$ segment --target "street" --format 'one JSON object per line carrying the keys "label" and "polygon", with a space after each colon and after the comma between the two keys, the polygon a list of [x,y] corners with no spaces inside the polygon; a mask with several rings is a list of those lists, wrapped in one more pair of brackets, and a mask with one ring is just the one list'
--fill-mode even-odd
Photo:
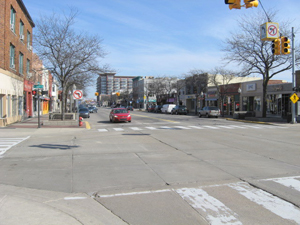
{"label": "street", "polygon": [[[194,115],[176,115],[149,113],[136,110],[131,113],[132,123],[109,123],[109,108],[99,108],[98,113],[92,113],[90,119],[83,119],[90,125],[90,129],[76,128],[22,128],[14,129],[6,128],[0,129],[0,209],[5,208],[5,196],[14,193],[7,191],[10,187],[48,193],[46,198],[57,193],[63,196],[83,196],[92,202],[108,210],[111,215],[105,219],[113,224],[118,224],[113,219],[118,219],[121,224],[271,224],[300,224],[300,161],[299,134],[300,126],[296,124],[260,124],[239,122],[222,118],[199,118]],[[101,214],[90,220],[78,211],[69,212],[67,207],[47,200],[42,204],[50,205],[73,216],[79,224],[100,224]],[[0,220],[5,216],[0,211]],[[36,195],[30,194],[28,200]],[[76,202],[84,201],[79,198]],[[5,195],[1,191],[6,190]]]}

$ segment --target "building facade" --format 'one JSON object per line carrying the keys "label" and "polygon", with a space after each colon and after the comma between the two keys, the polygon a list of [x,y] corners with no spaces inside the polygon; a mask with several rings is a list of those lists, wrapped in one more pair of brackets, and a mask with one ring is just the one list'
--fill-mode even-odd
{"label": "building facade", "polygon": [[24,104],[24,102],[31,98],[32,83],[28,81],[32,66],[32,30],[35,25],[32,20],[22,0],[1,0],[0,5],[0,82],[0,126],[2,126],[22,120],[23,117],[30,114],[27,108],[30,104]]}

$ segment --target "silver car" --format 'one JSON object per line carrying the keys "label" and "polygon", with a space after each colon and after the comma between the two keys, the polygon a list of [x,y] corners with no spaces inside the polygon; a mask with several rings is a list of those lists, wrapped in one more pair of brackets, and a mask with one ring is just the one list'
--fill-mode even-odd
{"label": "silver car", "polygon": [[220,115],[220,109],[218,107],[212,106],[207,106],[203,108],[198,111],[198,113],[199,117],[204,116],[208,117],[206,118],[210,117],[214,117],[218,118]]}

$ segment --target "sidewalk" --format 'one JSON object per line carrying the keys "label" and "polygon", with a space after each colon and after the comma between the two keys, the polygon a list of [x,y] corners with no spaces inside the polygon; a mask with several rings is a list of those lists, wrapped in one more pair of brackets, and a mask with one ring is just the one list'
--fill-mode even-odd
{"label": "sidewalk", "polygon": [[33,189],[0,184],[0,225],[49,225],[83,225],[81,224],[90,225],[123,225],[127,224],[121,219],[95,200],[93,196],[90,196],[84,193],[67,193],[50,191]]}
{"label": "sidewalk", "polygon": [[[44,123],[47,123],[45,122],[49,121],[49,114],[45,114],[40,116],[40,128],[86,128],[86,124],[84,123],[83,122],[83,126],[79,126],[79,124],[74,125],[70,123],[68,123],[68,120],[65,120],[63,124],[57,124],[62,121],[61,120],[57,120],[58,123],[54,123],[50,125],[48,122],[46,126]],[[38,128],[38,117],[30,117],[32,118],[27,118],[23,121],[7,125],[6,129],[7,128]]]}

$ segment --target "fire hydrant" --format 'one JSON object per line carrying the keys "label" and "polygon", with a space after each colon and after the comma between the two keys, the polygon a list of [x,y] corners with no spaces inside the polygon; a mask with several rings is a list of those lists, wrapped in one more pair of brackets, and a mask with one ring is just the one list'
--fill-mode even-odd
{"label": "fire hydrant", "polygon": [[83,121],[82,123],[83,118],[81,117],[79,117],[79,126],[82,126],[83,125]]}

